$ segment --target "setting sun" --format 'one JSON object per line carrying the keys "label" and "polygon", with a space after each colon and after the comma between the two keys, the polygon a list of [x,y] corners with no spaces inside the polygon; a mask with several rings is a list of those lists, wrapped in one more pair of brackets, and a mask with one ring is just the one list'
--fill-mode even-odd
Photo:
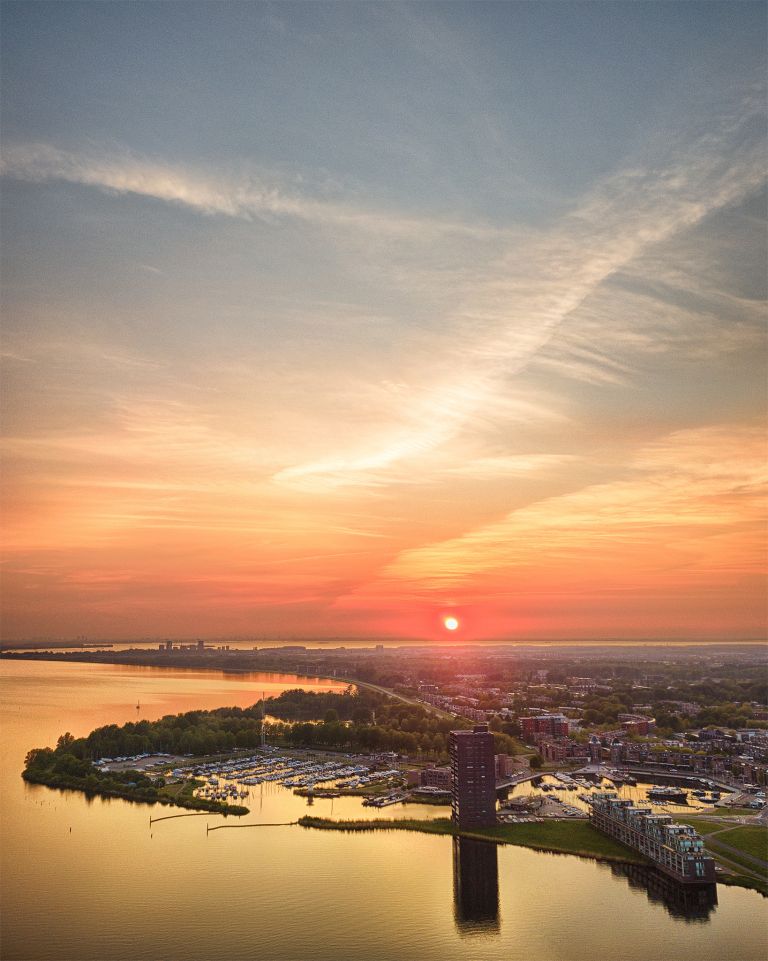
{"label": "setting sun", "polygon": [[448,616],[443,619],[444,627],[450,631],[454,631],[458,629],[459,625],[459,621],[456,617],[452,616]]}

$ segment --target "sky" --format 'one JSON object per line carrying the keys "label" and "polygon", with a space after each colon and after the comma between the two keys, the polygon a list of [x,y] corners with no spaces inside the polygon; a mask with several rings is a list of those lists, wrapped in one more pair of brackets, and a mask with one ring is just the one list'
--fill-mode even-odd
{"label": "sky", "polygon": [[616,2],[592,3],[4,3],[2,52],[3,504],[3,637],[446,637],[446,617],[457,619],[454,639],[760,638],[765,636],[766,323],[766,6],[751,2]]}

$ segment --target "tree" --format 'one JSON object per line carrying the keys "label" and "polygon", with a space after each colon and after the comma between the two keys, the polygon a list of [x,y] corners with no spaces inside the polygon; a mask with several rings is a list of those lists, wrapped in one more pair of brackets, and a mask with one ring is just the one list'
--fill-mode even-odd
{"label": "tree", "polygon": [[25,760],[25,767],[34,770],[41,770],[49,767],[53,764],[55,757],[54,752],[49,748],[39,748],[30,750],[27,754]]}
{"label": "tree", "polygon": [[66,752],[71,746],[75,740],[74,736],[71,733],[67,732],[58,737],[56,751]]}
{"label": "tree", "polygon": [[518,722],[505,722],[502,726],[502,731],[509,736],[519,739],[522,737],[522,729]]}
{"label": "tree", "polygon": [[530,766],[532,770],[538,770],[543,766],[544,760],[541,755],[537,753],[530,757]]}

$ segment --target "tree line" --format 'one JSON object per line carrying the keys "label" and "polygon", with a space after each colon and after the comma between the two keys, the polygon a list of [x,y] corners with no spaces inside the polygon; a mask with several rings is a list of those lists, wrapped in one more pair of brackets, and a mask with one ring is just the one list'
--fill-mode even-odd
{"label": "tree line", "polygon": [[[407,754],[419,754],[439,760],[447,755],[447,735],[450,730],[469,726],[469,722],[454,718],[442,718],[419,706],[396,701],[378,692],[350,689],[343,693],[324,693],[290,690],[246,708],[230,707],[165,716],[157,721],[129,722],[121,726],[113,724],[97,728],[86,737],[75,738],[70,734],[62,735],[53,754],[58,759],[64,755],[85,763],[98,759],[161,753],[201,756],[259,747],[261,741],[263,714],[266,738],[295,746],[316,746],[365,752],[390,751]],[[520,747],[514,739],[498,731],[495,735],[497,753],[513,753]]]}

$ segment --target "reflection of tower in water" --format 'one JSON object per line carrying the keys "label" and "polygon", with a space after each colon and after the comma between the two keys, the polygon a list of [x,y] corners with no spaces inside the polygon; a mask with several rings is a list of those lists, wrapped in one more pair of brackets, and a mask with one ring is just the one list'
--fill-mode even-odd
{"label": "reflection of tower in water", "polygon": [[492,843],[464,838],[454,837],[453,844],[454,913],[457,927],[461,933],[497,933],[499,929],[499,916],[497,846]]}

